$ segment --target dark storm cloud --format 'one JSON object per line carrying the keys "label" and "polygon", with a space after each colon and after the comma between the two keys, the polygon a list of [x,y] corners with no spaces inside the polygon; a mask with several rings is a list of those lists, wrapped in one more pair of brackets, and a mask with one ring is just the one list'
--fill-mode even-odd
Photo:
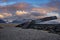
{"label": "dark storm cloud", "polygon": [[45,5],[49,7],[54,7],[58,9],[59,10],[55,11],[60,13],[60,0],[50,0],[52,1]]}
{"label": "dark storm cloud", "polygon": [[51,2],[46,5],[50,7],[55,7],[59,8],[60,6],[60,0],[51,0]]}
{"label": "dark storm cloud", "polygon": [[44,14],[36,12],[31,12],[31,15],[36,16],[44,16]]}

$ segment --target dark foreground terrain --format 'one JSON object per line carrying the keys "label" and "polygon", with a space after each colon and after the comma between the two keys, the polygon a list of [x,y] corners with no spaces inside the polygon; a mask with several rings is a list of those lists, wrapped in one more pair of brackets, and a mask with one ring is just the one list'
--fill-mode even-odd
{"label": "dark foreground terrain", "polygon": [[0,29],[0,40],[60,40],[60,35],[56,34],[49,33],[46,31],[39,30],[33,29],[24,29],[12,27],[4,27]]}

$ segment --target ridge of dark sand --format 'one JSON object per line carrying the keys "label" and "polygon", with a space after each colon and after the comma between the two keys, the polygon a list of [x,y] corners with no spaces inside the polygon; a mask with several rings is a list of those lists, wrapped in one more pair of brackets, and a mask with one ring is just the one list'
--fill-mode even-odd
{"label": "ridge of dark sand", "polygon": [[0,29],[0,40],[60,40],[60,35],[49,33],[41,30],[29,29],[24,29],[12,27],[5,27],[2,29]]}

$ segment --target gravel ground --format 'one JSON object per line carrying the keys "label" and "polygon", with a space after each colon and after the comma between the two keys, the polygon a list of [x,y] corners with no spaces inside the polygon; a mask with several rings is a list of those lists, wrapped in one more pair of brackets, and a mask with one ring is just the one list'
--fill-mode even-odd
{"label": "gravel ground", "polygon": [[0,40],[60,40],[60,35],[49,33],[45,31],[32,29],[24,29],[12,27],[5,27],[2,29],[0,29]]}

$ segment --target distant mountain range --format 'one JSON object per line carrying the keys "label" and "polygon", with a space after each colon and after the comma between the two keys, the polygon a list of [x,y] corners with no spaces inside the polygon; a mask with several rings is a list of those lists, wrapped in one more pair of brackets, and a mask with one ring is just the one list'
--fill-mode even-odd
{"label": "distant mountain range", "polygon": [[24,19],[22,20],[15,20],[10,23],[23,23],[29,21],[29,19]]}
{"label": "distant mountain range", "polygon": [[0,23],[6,23],[4,20],[0,19]]}
{"label": "distant mountain range", "polygon": [[21,23],[23,21],[15,20],[11,23]]}
{"label": "distant mountain range", "polygon": [[42,22],[39,24],[60,24],[60,22],[56,20],[52,20],[50,21]]}
{"label": "distant mountain range", "polygon": [[[51,21],[39,22],[37,23],[40,24],[60,24],[60,22],[56,20],[51,20]],[[23,23],[27,21],[19,20],[15,20],[10,23],[20,23],[18,24]],[[0,19],[0,23],[5,23],[7,22],[2,19]],[[37,21],[38,21],[38,20],[37,19]]]}

